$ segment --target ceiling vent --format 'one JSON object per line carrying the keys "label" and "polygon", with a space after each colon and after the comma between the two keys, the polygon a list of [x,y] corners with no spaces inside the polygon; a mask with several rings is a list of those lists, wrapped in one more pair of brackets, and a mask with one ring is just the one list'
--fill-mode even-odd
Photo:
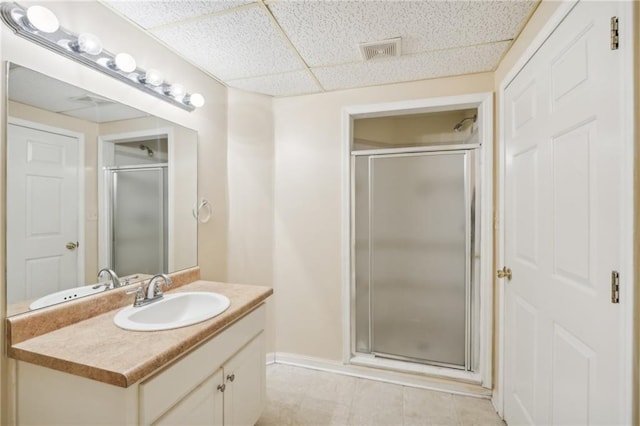
{"label": "ceiling vent", "polygon": [[101,105],[114,104],[115,102],[109,99],[103,98],[99,96],[86,94],[86,95],[75,97],[69,98],[69,101],[82,103],[92,105]]}
{"label": "ceiling vent", "polygon": [[401,37],[396,38],[373,42],[361,43],[359,46],[362,56],[365,61],[375,59],[394,57],[401,56]]}

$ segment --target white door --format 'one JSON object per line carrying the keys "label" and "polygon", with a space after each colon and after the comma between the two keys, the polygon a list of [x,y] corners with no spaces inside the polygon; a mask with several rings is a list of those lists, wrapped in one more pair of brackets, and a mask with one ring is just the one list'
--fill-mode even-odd
{"label": "white door", "polygon": [[611,303],[611,273],[621,268],[621,126],[620,112],[621,50],[610,50],[610,18],[619,15],[618,2],[581,2],[570,13],[507,88],[505,92],[506,179],[505,186],[505,260],[513,275],[512,281],[505,281],[505,420],[510,424],[612,425],[621,423],[622,346],[620,305]]}
{"label": "white door", "polygon": [[78,139],[9,123],[7,134],[7,299],[9,303],[32,299],[57,291],[78,286],[78,248],[72,246],[78,242],[78,176]]}

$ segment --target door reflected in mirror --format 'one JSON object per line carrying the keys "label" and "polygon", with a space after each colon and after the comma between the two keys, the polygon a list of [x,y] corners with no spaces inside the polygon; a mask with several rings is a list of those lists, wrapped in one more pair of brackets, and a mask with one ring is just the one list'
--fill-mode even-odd
{"label": "door reflected in mirror", "polygon": [[9,64],[6,137],[7,145],[7,314],[11,315],[108,290],[113,286],[100,284],[108,279],[108,274],[96,276],[103,267],[113,270],[125,284],[162,272],[172,272],[197,265],[197,222],[192,215],[197,199],[197,132],[15,64]]}

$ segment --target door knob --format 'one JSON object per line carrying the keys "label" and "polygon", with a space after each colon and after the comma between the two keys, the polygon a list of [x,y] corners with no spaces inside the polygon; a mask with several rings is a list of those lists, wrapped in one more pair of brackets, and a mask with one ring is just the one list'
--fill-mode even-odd
{"label": "door knob", "polygon": [[227,380],[231,382],[233,382],[235,379],[235,374],[233,373],[228,375],[227,376]]}
{"label": "door knob", "polygon": [[506,277],[509,282],[512,278],[512,273],[511,269],[510,269],[505,266],[500,270],[497,271],[497,277],[501,279]]}
{"label": "door knob", "polygon": [[66,244],[66,248],[69,250],[73,250],[80,246],[78,242],[69,242]]}

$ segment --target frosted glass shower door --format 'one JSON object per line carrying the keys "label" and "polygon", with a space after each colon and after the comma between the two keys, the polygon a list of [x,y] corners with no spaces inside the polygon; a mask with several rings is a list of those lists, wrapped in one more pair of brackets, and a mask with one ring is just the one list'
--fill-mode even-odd
{"label": "frosted glass shower door", "polygon": [[469,241],[468,230],[469,212],[466,192],[467,162],[465,153],[439,152],[389,156],[372,156],[369,163],[370,183],[370,233],[371,335],[372,353],[382,356],[464,367],[467,347],[467,310]]}
{"label": "frosted glass shower door", "polygon": [[121,276],[137,273],[154,274],[166,271],[167,248],[165,231],[166,227],[166,198],[165,169],[160,167],[143,168],[111,170],[112,188],[111,224],[112,240],[112,268]]}

